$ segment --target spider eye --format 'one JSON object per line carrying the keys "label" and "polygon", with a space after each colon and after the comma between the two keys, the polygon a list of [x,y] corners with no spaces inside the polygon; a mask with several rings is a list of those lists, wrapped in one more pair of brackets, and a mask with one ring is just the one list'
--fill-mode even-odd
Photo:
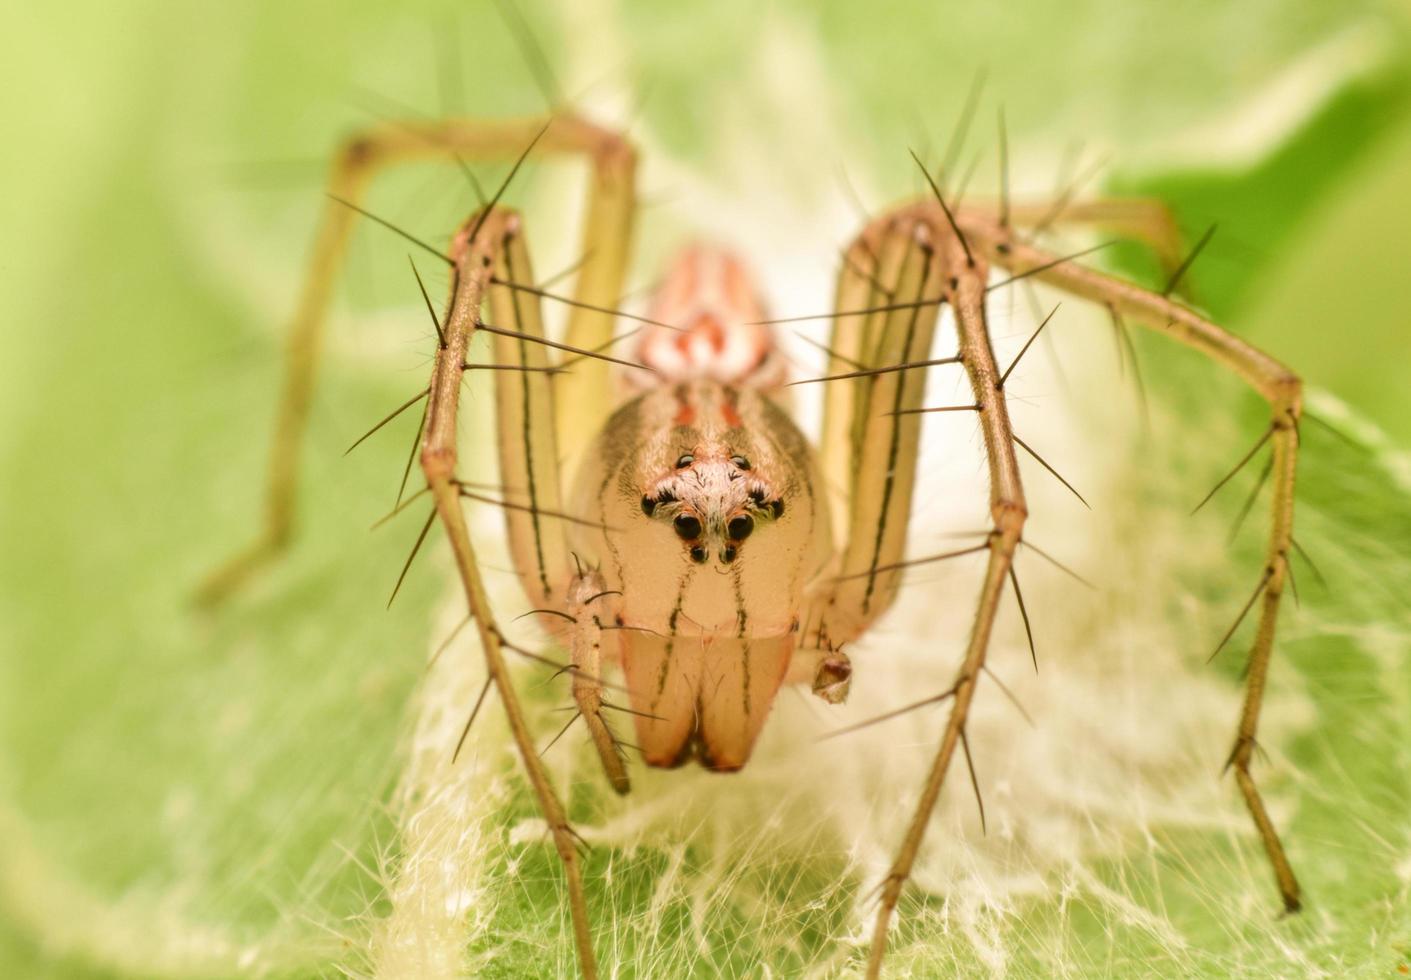
{"label": "spider eye", "polygon": [[676,534],[684,540],[691,540],[699,537],[702,529],[700,521],[694,516],[687,514],[680,514],[673,521]]}
{"label": "spider eye", "polygon": [[728,536],[735,541],[742,541],[750,535],[754,528],[753,518],[747,515],[741,515],[729,520],[727,527]]}
{"label": "spider eye", "polygon": [[733,547],[727,547],[723,549],[721,557],[725,563],[729,563],[733,562],[736,556],[736,549]]}
{"label": "spider eye", "polygon": [[647,496],[643,496],[641,500],[641,511],[648,517],[652,517],[656,508],[658,502]]}
{"label": "spider eye", "polygon": [[784,504],[781,498],[769,504],[772,515],[776,520],[784,514]]}
{"label": "spider eye", "polygon": [[690,454],[683,454],[676,460],[675,465],[676,469],[680,469],[688,467],[694,463],[694,456]]}
{"label": "spider eye", "polygon": [[690,557],[692,561],[698,564],[706,562],[707,554],[704,548],[697,546],[690,549]]}
{"label": "spider eye", "polygon": [[741,455],[735,455],[730,458],[731,463],[739,469],[747,471],[751,469],[751,463],[747,458]]}

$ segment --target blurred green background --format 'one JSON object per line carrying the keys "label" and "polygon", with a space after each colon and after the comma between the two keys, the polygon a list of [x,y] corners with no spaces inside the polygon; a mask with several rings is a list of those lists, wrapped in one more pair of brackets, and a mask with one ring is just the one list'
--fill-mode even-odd
{"label": "blurred green background", "polygon": [[[186,602],[196,578],[253,532],[276,387],[280,339],[319,206],[324,160],[340,135],[381,115],[459,109],[487,115],[539,112],[545,103],[511,31],[490,5],[288,2],[273,4],[86,3],[12,10],[3,39],[3,348],[0,381],[0,971],[7,976],[331,975],[367,969],[356,924],[384,907],[371,866],[396,845],[387,801],[440,585],[426,567],[385,615],[379,598],[412,533],[358,534],[387,504],[409,432],[339,457],[350,438],[422,381],[428,330],[408,310],[400,247],[359,236],[339,296],[352,317],[336,320],[310,432],[299,548],[219,616],[196,616]],[[1243,336],[1275,353],[1352,410],[1323,401],[1363,447],[1321,444],[1334,477],[1309,477],[1314,536],[1365,558],[1329,613],[1350,637],[1378,635],[1394,654],[1358,674],[1355,644],[1307,653],[1339,657],[1346,738],[1298,759],[1307,772],[1361,771],[1360,825],[1373,826],[1388,849],[1319,879],[1325,900],[1294,960],[1222,953],[1219,928],[1203,952],[1154,972],[1392,974],[1411,935],[1408,912],[1406,611],[1411,368],[1411,8],[1403,3],[1019,3],[957,13],[932,4],[563,2],[524,10],[570,96],[617,105],[635,133],[674,163],[646,182],[645,243],[669,238],[671,194],[688,193],[691,174],[733,186],[790,184],[806,240],[808,203],[840,197],[838,168],[867,175],[873,206],[913,190],[905,148],[940,145],[978,68],[1007,109],[1019,183],[1042,187],[1080,140],[1083,161],[1110,161],[1094,185],[1166,198],[1192,240],[1212,221],[1220,228],[1192,277],[1200,300]],[[445,173],[390,181],[378,208],[429,236],[443,236],[469,205],[466,189]],[[499,935],[553,931],[554,890],[501,897]],[[759,956],[736,934],[696,966],[752,976]],[[1139,944],[1088,972],[1136,975],[1160,962]],[[561,944],[546,962],[519,948],[486,972],[509,976],[572,956]],[[1302,830],[1351,853],[1329,803]],[[824,937],[775,961],[778,975],[799,975]],[[1045,973],[1039,939],[1014,972]],[[794,142],[834,148],[803,168]]]}

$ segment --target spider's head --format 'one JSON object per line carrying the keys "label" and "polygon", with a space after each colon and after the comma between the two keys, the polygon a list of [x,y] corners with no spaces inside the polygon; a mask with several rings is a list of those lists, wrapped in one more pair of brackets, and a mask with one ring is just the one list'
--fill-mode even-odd
{"label": "spider's head", "polygon": [[690,560],[699,565],[713,560],[724,566],[733,563],[746,547],[745,543],[761,525],[777,520],[784,514],[785,502],[770,479],[755,470],[749,457],[722,446],[708,446],[677,455],[672,470],[646,488],[641,500],[641,510],[650,519],[669,523]]}

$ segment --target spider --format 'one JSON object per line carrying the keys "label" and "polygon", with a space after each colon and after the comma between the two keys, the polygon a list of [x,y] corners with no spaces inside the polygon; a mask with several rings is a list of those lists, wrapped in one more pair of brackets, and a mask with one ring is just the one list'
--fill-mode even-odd
{"label": "spider", "polygon": [[[343,144],[295,320],[270,472],[265,530],[256,543],[213,575],[202,593],[211,601],[229,593],[290,540],[299,452],[332,284],[356,219],[363,190],[378,172],[404,162],[431,159],[515,159],[509,178],[458,228],[446,252],[411,238],[450,270],[450,297],[440,313],[420,286],[439,341],[428,387],[390,416],[424,402],[418,461],[434,506],[417,546],[438,518],[451,545],[469,616],[477,627],[492,685],[563,866],[581,973],[597,976],[575,834],[543,767],[506,665],[505,650],[541,657],[508,643],[491,608],[461,504],[482,495],[456,455],[460,391],[468,370],[493,368],[500,474],[519,501],[502,500],[515,571],[537,614],[564,629],[573,697],[610,783],[620,793],[631,788],[625,753],[605,711],[609,690],[625,689],[639,752],[647,765],[670,768],[691,761],[722,772],[745,766],[781,685],[803,682],[828,703],[845,698],[852,670],[844,649],[890,608],[905,567],[962,554],[985,553],[986,572],[963,660],[950,688],[931,701],[949,702],[950,712],[912,819],[881,887],[866,973],[881,974],[889,927],[957,748],[972,771],[965,723],[982,674],[999,601],[1011,586],[1024,612],[1012,566],[1028,514],[1017,454],[1037,456],[1011,429],[1005,387],[987,325],[986,297],[999,286],[1027,276],[1106,308],[1117,327],[1136,322],[1208,356],[1240,377],[1270,404],[1270,423],[1255,448],[1271,443],[1272,512],[1264,567],[1240,618],[1260,605],[1242,712],[1228,762],[1266,850],[1285,910],[1299,909],[1299,886],[1251,774],[1250,765],[1291,545],[1301,383],[1295,373],[1169,296],[1125,282],[1034,245],[1034,232],[1057,223],[1100,227],[1149,246],[1177,280],[1186,267],[1169,213],[1156,202],[1139,200],[978,205],[951,202],[918,158],[929,192],[872,218],[846,249],[838,280],[826,374],[808,381],[826,385],[821,444],[813,448],[777,399],[788,372],[747,268],[721,247],[693,245],[670,262],[647,317],[619,312],[634,220],[636,151],[626,138],[567,112],[541,119],[398,123],[373,128]],[[923,415],[970,411],[978,421],[987,460],[991,525],[979,545],[909,560],[906,547]],[[571,297],[535,284],[523,220],[500,199],[529,153],[584,156],[591,166],[582,254]],[[956,405],[923,405],[926,374],[944,367],[966,373],[972,400]],[[952,354],[933,356],[933,339],[943,306],[954,312],[958,345]],[[564,341],[546,338],[540,308],[548,300],[571,308]],[[491,333],[496,364],[468,365],[467,347],[477,332]],[[635,356],[610,354],[621,318],[635,320]],[[576,469],[561,465],[565,447],[583,447]],[[628,395],[614,397],[614,373],[626,378]]]}

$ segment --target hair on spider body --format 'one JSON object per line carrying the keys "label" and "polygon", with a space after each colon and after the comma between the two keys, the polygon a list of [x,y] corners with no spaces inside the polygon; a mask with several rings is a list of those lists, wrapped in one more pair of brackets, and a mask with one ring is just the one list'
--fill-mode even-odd
{"label": "hair on spider body", "polygon": [[723,564],[732,564],[740,554],[741,544],[753,534],[759,524],[778,520],[784,514],[784,501],[771,482],[757,472],[750,458],[739,452],[703,449],[677,454],[670,471],[641,497],[640,510],[648,520],[669,522],[676,536],[684,543],[686,556],[695,564],[705,564],[713,552]]}

